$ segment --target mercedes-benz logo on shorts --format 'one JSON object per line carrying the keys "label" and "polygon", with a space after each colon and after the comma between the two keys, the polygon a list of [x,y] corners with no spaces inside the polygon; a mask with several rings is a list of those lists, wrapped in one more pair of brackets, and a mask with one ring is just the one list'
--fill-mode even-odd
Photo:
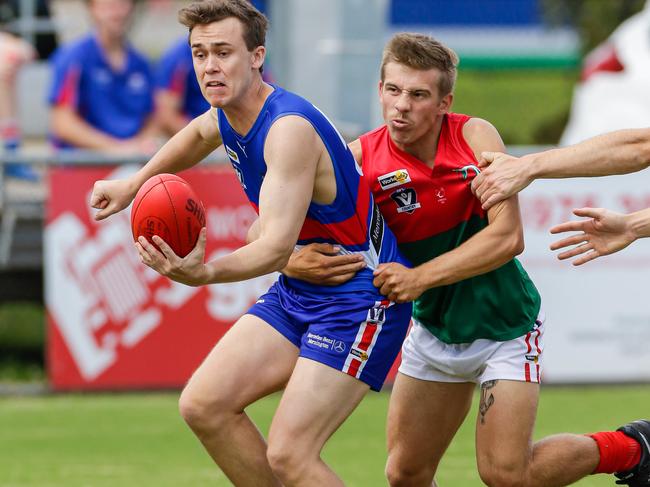
{"label": "mercedes-benz logo on shorts", "polygon": [[335,340],[332,349],[339,353],[343,353],[344,352],[346,347],[343,341]]}

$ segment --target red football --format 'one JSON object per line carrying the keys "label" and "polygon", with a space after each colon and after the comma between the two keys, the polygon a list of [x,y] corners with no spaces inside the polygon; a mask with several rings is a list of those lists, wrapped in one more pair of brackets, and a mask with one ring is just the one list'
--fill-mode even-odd
{"label": "red football", "polygon": [[144,183],[137,193],[133,202],[131,213],[131,224],[133,236],[136,241],[140,235],[145,236],[151,243],[153,235],[158,235],[171,247],[178,256],[184,257],[193,249],[196,244],[201,228],[205,226],[205,212],[203,204],[186,181],[174,174],[162,174],[152,177]]}

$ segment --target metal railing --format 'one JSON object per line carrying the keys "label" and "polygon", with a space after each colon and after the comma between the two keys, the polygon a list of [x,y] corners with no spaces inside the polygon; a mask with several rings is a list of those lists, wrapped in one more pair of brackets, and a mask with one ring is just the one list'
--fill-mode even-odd
{"label": "metal railing", "polygon": [[[15,152],[0,154],[0,271],[11,269],[40,269],[43,263],[42,248],[43,225],[46,212],[47,200],[46,172],[49,167],[61,167],[116,166],[130,164],[143,164],[148,161],[150,155],[117,156],[100,152],[76,150],[66,150],[57,152],[35,153]],[[35,168],[44,176],[38,181],[34,182],[6,177],[4,164],[25,165]],[[227,158],[215,154],[206,159],[203,163],[212,164],[222,164],[227,162]]]}
{"label": "metal railing", "polygon": [[37,34],[54,34],[57,32],[56,25],[50,18],[45,18],[37,16],[37,0],[20,0],[19,4],[18,17],[14,20],[6,23],[1,26],[2,28],[20,36],[32,45],[36,45],[36,38]]}

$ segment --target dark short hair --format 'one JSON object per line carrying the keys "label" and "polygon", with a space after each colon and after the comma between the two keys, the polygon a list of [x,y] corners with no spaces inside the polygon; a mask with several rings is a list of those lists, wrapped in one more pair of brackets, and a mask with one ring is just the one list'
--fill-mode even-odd
{"label": "dark short hair", "polygon": [[381,67],[381,80],[384,81],[385,67],[390,61],[420,70],[438,69],[441,73],[438,87],[440,96],[445,96],[453,91],[457,73],[458,57],[454,51],[430,36],[417,33],[398,33],[390,39],[384,49]]}
{"label": "dark short hair", "polygon": [[256,47],[265,45],[265,39],[268,26],[268,19],[247,0],[205,0],[195,2],[179,11],[179,22],[188,28],[190,33],[196,25],[205,25],[232,17],[236,18],[241,21],[244,27],[243,37],[248,50],[253,51]]}

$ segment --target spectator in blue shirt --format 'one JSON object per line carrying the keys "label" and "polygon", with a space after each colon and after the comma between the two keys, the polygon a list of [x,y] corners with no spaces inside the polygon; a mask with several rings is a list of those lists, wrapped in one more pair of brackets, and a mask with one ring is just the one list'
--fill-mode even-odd
{"label": "spectator in blue shirt", "polygon": [[192,54],[187,37],[183,36],[164,53],[158,65],[157,76],[156,104],[161,128],[171,136],[183,128],[189,121],[205,112],[210,106],[202,95],[193,67]]}
{"label": "spectator in blue shirt", "polygon": [[88,7],[94,26],[94,32],[59,49],[52,59],[53,79],[48,101],[52,105],[51,122],[51,134],[56,147],[68,148],[73,147],[123,153],[151,152],[155,147],[156,123],[154,119],[153,77],[148,61],[128,43],[126,36],[128,27],[134,8],[134,0],[88,0]]}

